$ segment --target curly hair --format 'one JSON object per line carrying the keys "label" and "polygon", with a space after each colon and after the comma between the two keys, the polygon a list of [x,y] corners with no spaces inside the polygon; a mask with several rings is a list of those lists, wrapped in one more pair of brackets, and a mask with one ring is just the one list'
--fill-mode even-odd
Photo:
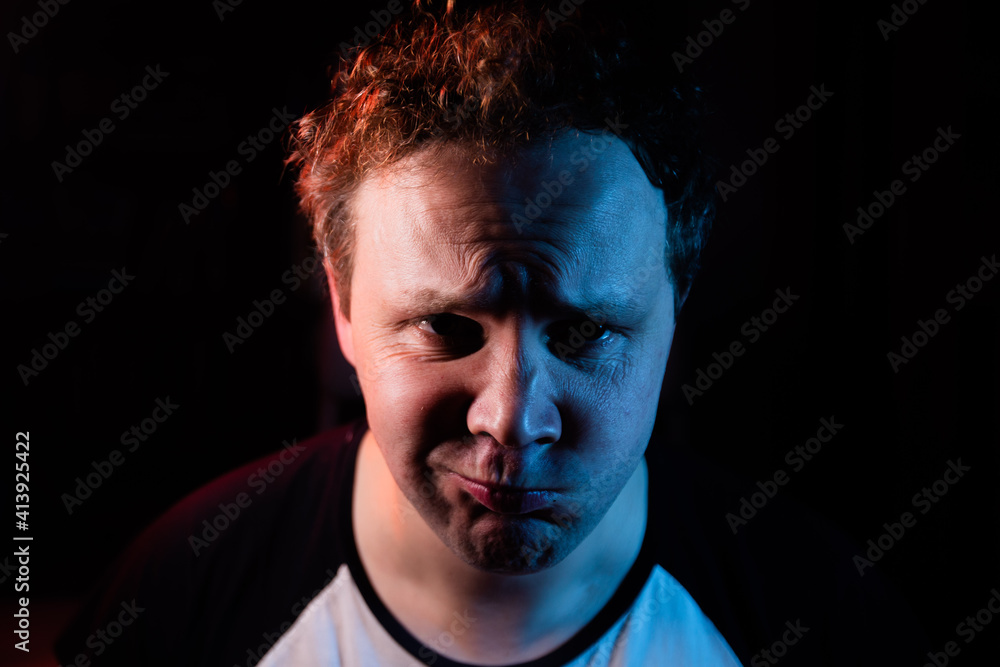
{"label": "curly hair", "polygon": [[679,74],[667,82],[659,71],[660,85],[650,85],[649,70],[621,21],[588,15],[576,6],[585,0],[563,0],[559,5],[520,0],[472,3],[459,9],[430,0],[414,0],[409,16],[390,25],[380,37],[349,52],[331,78],[331,97],[326,104],[302,117],[293,125],[288,163],[298,168],[296,191],[318,247],[334,277],[343,314],[349,318],[355,223],[351,214],[351,198],[366,175],[431,145],[452,142],[474,148],[477,161],[491,162],[544,135],[569,128],[592,133],[606,127],[610,118],[623,121],[619,137],[628,145],[652,184],[663,191],[668,214],[665,264],[680,304],[697,271],[699,256],[711,226],[715,205],[707,162],[700,147],[701,91]]}

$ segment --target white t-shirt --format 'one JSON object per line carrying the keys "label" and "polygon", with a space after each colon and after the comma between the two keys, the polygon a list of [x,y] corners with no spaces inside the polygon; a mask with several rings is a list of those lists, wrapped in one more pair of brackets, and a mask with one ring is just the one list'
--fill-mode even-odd
{"label": "white t-shirt", "polygon": [[[348,566],[343,564],[336,576],[308,606],[292,626],[262,659],[259,667],[419,667],[423,665],[450,666],[460,664],[446,658],[433,649],[444,651],[454,642],[454,633],[462,633],[475,619],[466,614],[455,614],[456,618],[437,638],[438,646],[422,646],[414,654],[406,650],[379,621],[356,584]],[[691,667],[741,665],[725,640],[684,588],[661,565],[654,565],[634,602],[602,636],[567,662],[553,662],[554,654],[526,664],[537,665],[558,664],[567,667],[617,667],[679,665]]]}

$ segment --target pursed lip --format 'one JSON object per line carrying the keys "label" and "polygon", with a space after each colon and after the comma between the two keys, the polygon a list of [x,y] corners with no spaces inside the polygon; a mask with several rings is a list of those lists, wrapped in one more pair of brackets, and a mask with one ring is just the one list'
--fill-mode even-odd
{"label": "pursed lip", "polygon": [[470,479],[456,473],[452,474],[462,488],[488,509],[500,514],[519,515],[543,509],[551,504],[555,495],[553,491],[542,489],[528,489],[512,486],[501,485]]}

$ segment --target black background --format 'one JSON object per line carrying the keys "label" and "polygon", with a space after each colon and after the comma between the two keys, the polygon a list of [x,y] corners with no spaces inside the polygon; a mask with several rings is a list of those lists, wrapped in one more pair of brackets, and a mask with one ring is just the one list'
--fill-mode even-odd
{"label": "black background", "polygon": [[[242,3],[220,17],[211,1],[177,5],[73,0],[14,53],[6,36],[0,50],[2,72],[0,141],[6,175],[0,188],[0,273],[2,277],[3,433],[12,451],[15,431],[31,432],[32,656],[42,664],[42,648],[105,566],[143,527],[181,497],[222,472],[358,414],[361,407],[342,361],[332,354],[325,288],[317,278],[294,292],[281,276],[311,255],[308,229],[295,213],[290,174],[282,172],[283,141],[276,139],[249,164],[236,147],[266,126],[275,107],[298,115],[322,101],[337,47],[388,3]],[[862,545],[912,508],[911,498],[959,458],[972,469],[874,566],[898,588],[920,618],[932,647],[955,639],[963,649],[955,664],[977,664],[1000,646],[1000,621],[994,621],[967,646],[955,633],[956,624],[983,607],[1000,580],[998,540],[999,280],[991,281],[959,312],[945,295],[1000,249],[996,232],[994,148],[997,61],[986,46],[991,28],[965,3],[927,2],[885,40],[876,23],[894,11],[889,3],[871,3],[863,12],[839,3],[751,2],[746,10],[722,1],[688,3],[671,19],[636,3],[616,3],[648,37],[650,87],[676,67],[670,55],[727,7],[737,15],[692,64],[713,104],[707,129],[722,179],[772,136],[781,148],[725,202],[678,329],[664,387],[659,425],[674,442],[747,479],[746,487],[732,490],[732,507],[785,464],[785,453],[815,434],[821,417],[835,417],[845,428],[779,492],[812,507]],[[680,389],[741,335],[742,324],[772,304],[776,289],[787,289],[801,298],[690,406]],[[72,515],[60,498],[120,445],[120,434],[151,415],[158,397],[181,405]],[[221,337],[274,289],[282,289],[289,299],[231,354]],[[186,225],[177,207],[234,158],[244,171]],[[952,319],[895,374],[886,357],[941,307]],[[897,178],[907,191],[852,244],[842,228]],[[26,386],[17,369],[72,319],[82,331]],[[51,166],[108,116],[116,128],[60,183]],[[940,126],[962,136],[916,183],[901,171],[903,163],[932,144]],[[170,73],[124,121],[111,112],[112,101],[142,81],[147,64]],[[116,268],[136,277],[90,324],[76,312],[77,304],[106,286]],[[773,125],[823,84],[834,95],[787,140]],[[39,11],[36,2],[13,2],[2,9],[3,34],[23,30],[22,17]],[[4,665],[24,658],[15,653],[6,639]],[[12,610],[13,574],[1,590]]]}

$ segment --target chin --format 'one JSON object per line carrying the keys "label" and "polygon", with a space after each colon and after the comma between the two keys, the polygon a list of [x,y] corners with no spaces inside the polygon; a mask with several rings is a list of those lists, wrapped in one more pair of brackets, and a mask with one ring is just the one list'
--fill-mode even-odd
{"label": "chin", "polygon": [[460,538],[444,541],[458,557],[476,569],[494,574],[513,575],[523,575],[537,573],[558,564],[572,551],[576,544],[569,544],[571,533],[565,529],[537,519],[522,519],[511,521],[494,516],[481,518],[472,530],[462,531]]}

